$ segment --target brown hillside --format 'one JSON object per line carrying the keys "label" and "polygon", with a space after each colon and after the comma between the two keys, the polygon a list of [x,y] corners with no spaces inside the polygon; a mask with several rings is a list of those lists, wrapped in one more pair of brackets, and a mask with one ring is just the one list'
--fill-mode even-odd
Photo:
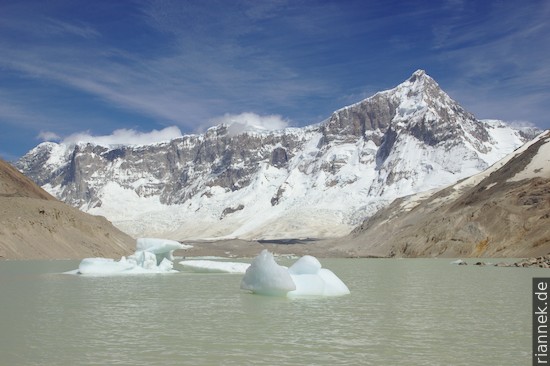
{"label": "brown hillside", "polygon": [[[397,200],[365,222],[343,241],[343,247],[350,246],[358,255],[421,257],[441,256],[452,257],[526,257],[550,254],[550,184],[548,147],[550,143],[550,131],[541,138],[510,156],[502,166],[496,165],[487,171],[431,195],[417,195]],[[528,171],[527,178],[515,179],[519,174]]]}
{"label": "brown hillside", "polygon": [[131,237],[117,229],[103,217],[90,215],[57,200],[10,165],[4,161],[0,160],[0,259],[77,259],[96,256],[107,257],[118,257],[132,253],[136,242]]}
{"label": "brown hillside", "polygon": [[55,200],[55,198],[33,182],[8,163],[1,159],[0,160],[0,197],[25,197],[49,200]]}

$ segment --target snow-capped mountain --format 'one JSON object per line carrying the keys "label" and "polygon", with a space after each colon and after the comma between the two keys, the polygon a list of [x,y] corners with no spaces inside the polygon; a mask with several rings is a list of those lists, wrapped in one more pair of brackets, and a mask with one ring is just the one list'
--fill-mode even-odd
{"label": "snow-capped mountain", "polygon": [[339,249],[363,256],[373,255],[378,256],[423,257],[443,256],[450,257],[525,257],[547,255],[550,249],[550,131],[546,131],[510,154],[484,171],[443,189],[420,193],[398,199],[372,216],[345,238]]}
{"label": "snow-capped mountain", "polygon": [[87,143],[65,145],[48,142],[37,146],[18,161],[17,167],[55,196],[87,212],[106,216],[118,227],[134,236],[154,235],[180,239],[234,237],[247,239],[315,237],[332,237],[346,234],[366,218],[398,197],[450,184],[483,170],[534,136],[534,131],[514,129],[500,121],[479,121],[449,97],[430,76],[420,69],[401,85],[334,112],[325,122],[302,128],[291,128],[275,131],[249,130],[226,125],[214,127],[199,135],[189,135],[162,143],[134,146],[103,146]]}

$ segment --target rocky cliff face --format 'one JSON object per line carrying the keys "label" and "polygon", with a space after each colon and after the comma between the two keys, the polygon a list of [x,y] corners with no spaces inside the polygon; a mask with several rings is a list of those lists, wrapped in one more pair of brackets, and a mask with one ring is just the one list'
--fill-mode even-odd
{"label": "rocky cliff face", "polygon": [[89,215],[59,201],[50,195],[6,162],[0,160],[0,259],[63,259],[70,258],[77,259],[93,256],[119,257],[133,252],[134,240],[116,228],[103,217]]}
{"label": "rocky cliff face", "polygon": [[524,257],[546,255],[550,249],[550,132],[546,132],[485,171],[437,192],[417,194],[399,199],[367,220],[342,241],[362,255],[401,256],[496,257]]}
{"label": "rocky cliff face", "polygon": [[141,146],[102,146],[91,144],[66,145],[47,143],[37,146],[17,162],[18,168],[57,197],[85,211],[105,215],[119,227],[135,236],[147,235],[166,236],[178,239],[224,237],[255,238],[322,237],[343,235],[397,197],[450,184],[480,171],[520,146],[531,137],[528,131],[518,131],[498,121],[479,121],[448,96],[430,76],[420,70],[397,87],[335,112],[323,123],[306,127],[267,132],[235,131],[232,126],[218,125],[199,135],[188,135],[168,142]]}

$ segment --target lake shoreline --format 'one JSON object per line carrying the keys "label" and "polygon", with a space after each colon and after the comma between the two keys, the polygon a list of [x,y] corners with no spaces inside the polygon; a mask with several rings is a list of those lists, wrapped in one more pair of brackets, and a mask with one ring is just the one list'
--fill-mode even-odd
{"label": "lake shoreline", "polygon": [[[378,258],[385,259],[416,258],[480,259],[503,258],[516,259],[515,263],[508,263],[500,266],[515,267],[533,267],[550,268],[550,253],[542,256],[514,256],[510,257],[502,256],[497,257],[481,256],[455,255],[458,253],[445,253],[440,256],[392,256],[385,253],[374,251],[368,247],[348,242],[343,238],[320,239],[316,238],[287,238],[283,239],[272,239],[250,240],[236,239],[214,240],[181,240],[180,243],[192,245],[189,249],[175,250],[174,255],[185,258],[202,257],[240,258],[252,258],[256,256],[265,248],[277,256],[297,256],[310,255],[320,258]],[[70,253],[66,256],[55,257],[36,255],[26,258],[11,258],[0,253],[0,261],[7,260],[38,260],[42,259],[55,260],[78,260],[90,256],[83,253]],[[102,257],[112,257],[108,255],[98,255]],[[121,255],[130,255],[133,253],[129,252]],[[121,257],[116,255],[112,258],[117,259]],[[56,246],[51,243],[47,246]],[[484,265],[485,262],[478,262]]]}
{"label": "lake shoreline", "polygon": [[[175,254],[186,258],[209,256],[227,258],[253,258],[265,248],[276,255],[285,256],[297,256],[310,255],[320,258],[372,258],[389,259],[412,258],[446,258],[453,259],[460,258],[476,260],[473,264],[486,264],[475,259],[502,259],[507,257],[456,256],[444,255],[436,257],[401,257],[384,255],[379,253],[371,252],[366,248],[354,246],[339,245],[338,241],[343,239],[316,239],[309,238],[305,239],[264,240],[254,241],[237,239],[193,241],[182,241],[182,243],[192,245],[191,249],[176,251]],[[499,262],[493,265],[503,267],[531,267],[550,268],[550,253],[545,256],[531,257],[508,257],[516,261],[508,263]]]}
{"label": "lake shoreline", "polygon": [[293,238],[291,239],[273,239],[251,240],[234,239],[220,240],[198,240],[180,241],[185,244],[191,245],[194,247],[189,249],[176,251],[175,255],[186,257],[195,257],[210,256],[232,258],[251,258],[257,256],[264,248],[277,255],[296,256],[310,255],[321,258],[390,258],[386,256],[368,253],[363,250],[352,250],[340,247],[337,243],[338,239],[323,239],[307,238],[303,239]]}

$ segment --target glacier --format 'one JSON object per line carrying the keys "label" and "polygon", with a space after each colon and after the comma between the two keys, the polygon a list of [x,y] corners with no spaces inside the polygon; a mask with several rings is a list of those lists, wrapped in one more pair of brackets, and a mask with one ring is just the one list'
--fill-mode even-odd
{"label": "glacier", "polygon": [[135,253],[127,257],[122,257],[119,261],[109,258],[84,258],[80,263],[78,269],[66,273],[93,276],[130,275],[141,274],[157,274],[174,273],[179,272],[173,269],[173,251],[179,249],[187,249],[192,246],[182,244],[176,241],[158,238],[138,238],[136,242],[136,249]]}
{"label": "glacier", "polygon": [[246,271],[240,285],[241,289],[249,291],[256,294],[272,296],[302,297],[305,296],[341,296],[350,294],[348,287],[331,271],[322,267],[317,258],[309,255],[302,256],[289,268],[277,264],[272,254],[265,248],[253,261]]}

